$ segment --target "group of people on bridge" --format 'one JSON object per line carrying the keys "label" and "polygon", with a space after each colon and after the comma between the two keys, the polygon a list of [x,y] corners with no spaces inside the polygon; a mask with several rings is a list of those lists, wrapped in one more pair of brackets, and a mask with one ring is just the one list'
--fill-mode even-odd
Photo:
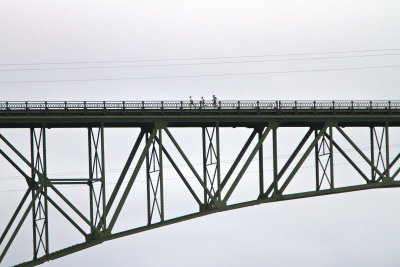
{"label": "group of people on bridge", "polygon": [[[203,96],[202,95],[200,102],[199,100],[200,106],[200,108],[205,108],[207,106],[205,100]],[[217,107],[217,98],[214,94],[212,98],[211,106],[215,108]],[[192,106],[194,108],[196,108],[196,107],[192,98],[192,96],[190,96],[189,103],[189,107],[191,110]]]}

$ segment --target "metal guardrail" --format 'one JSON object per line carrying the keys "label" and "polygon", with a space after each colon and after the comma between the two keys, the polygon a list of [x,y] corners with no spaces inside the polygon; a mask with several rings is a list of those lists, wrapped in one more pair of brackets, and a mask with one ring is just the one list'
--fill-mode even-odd
{"label": "metal guardrail", "polygon": [[349,109],[353,110],[368,109],[377,109],[400,110],[400,101],[219,101],[215,103],[208,101],[203,102],[199,101],[108,101],[31,101],[27,102],[17,101],[4,101],[0,103],[0,111],[9,111],[50,110],[138,110],[142,109],[147,110],[158,110],[162,109],[171,110],[183,109],[187,110],[194,109],[222,109],[226,110],[235,109],[251,109],[274,110],[290,110],[297,109],[301,110],[314,109],[324,110],[329,109],[336,109],[340,110]]}

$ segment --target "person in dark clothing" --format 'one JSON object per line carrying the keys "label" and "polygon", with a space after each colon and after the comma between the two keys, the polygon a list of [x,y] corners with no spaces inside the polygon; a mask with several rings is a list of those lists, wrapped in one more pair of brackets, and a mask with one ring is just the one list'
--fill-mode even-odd
{"label": "person in dark clothing", "polygon": [[190,108],[195,107],[193,101],[192,97],[190,95],[190,101],[189,99],[190,104],[189,102],[189,108],[192,109]]}

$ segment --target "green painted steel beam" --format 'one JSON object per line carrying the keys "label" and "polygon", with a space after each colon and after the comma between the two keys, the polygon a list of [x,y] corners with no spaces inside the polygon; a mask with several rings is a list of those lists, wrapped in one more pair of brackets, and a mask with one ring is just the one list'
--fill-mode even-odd
{"label": "green painted steel beam", "polygon": [[376,182],[380,182],[385,177],[392,179],[393,179],[397,176],[396,172],[395,173],[396,175],[390,176],[392,177],[387,177],[387,175],[389,172],[389,171],[395,164],[400,158],[400,153],[397,154],[397,155],[388,166],[389,166],[389,167],[385,169],[383,173],[381,173],[385,176],[380,176],[376,181]]}
{"label": "green painted steel beam", "polygon": [[221,190],[222,192],[221,183],[221,176],[220,163],[221,159],[220,152],[220,131],[219,122],[217,122],[215,129],[216,131],[216,135],[217,157],[216,161],[217,160],[216,164],[218,165],[216,166],[217,172],[217,190],[216,194],[218,201],[221,201]]}
{"label": "green painted steel beam", "polygon": [[390,156],[389,149],[390,151],[389,144],[389,128],[387,124],[386,125],[384,128],[385,130],[385,136],[386,150],[385,148],[386,156],[386,168],[385,172],[386,178],[390,179],[390,167],[391,169],[390,160]]}
{"label": "green painted steel beam", "polygon": [[0,139],[3,140],[3,141],[15,154],[29,166],[31,166],[31,163],[16,149],[1,133],[0,135]]}
{"label": "green painted steel beam", "polygon": [[[310,128],[304,136],[300,142],[287,161],[278,174],[278,177],[277,182],[279,182],[279,181],[282,177],[291,164],[298,154],[311,135],[313,131],[311,128]],[[277,186],[275,181],[273,181],[263,196],[268,197],[269,195]]]}
{"label": "green painted steel beam", "polygon": [[25,262],[15,266],[35,266],[51,260],[54,260],[97,245],[107,241],[113,240],[127,236],[173,224],[178,223],[216,213],[263,204],[289,200],[292,200],[305,198],[330,195],[351,192],[371,189],[386,188],[395,188],[400,187],[400,181],[393,181],[386,183],[375,183],[359,185],[322,190],[299,193],[284,195],[278,199],[276,198],[260,199],[229,205],[220,209],[205,210],[200,212],[187,215],[167,220],[147,226],[140,227],[105,236],[97,240],[94,240],[82,243],[56,251],[44,257],[38,258],[37,260]]}
{"label": "green painted steel beam", "polygon": [[277,128],[273,129],[272,143],[273,157],[273,183],[274,191],[277,192],[278,192],[278,182],[279,178],[278,169],[278,154],[277,147]]}
{"label": "green painted steel beam", "polygon": [[136,179],[137,176],[142,165],[149,148],[153,140],[156,135],[158,128],[154,126],[151,133],[149,138],[146,142],[146,144],[140,156],[137,164],[124,191],[119,203],[118,204],[107,229],[110,234],[112,230],[120,213],[125,202],[129,194],[133,184]]}
{"label": "green painted steel beam", "polygon": [[100,233],[92,223],[80,212],[78,208],[77,208],[55,187],[52,183],[48,183],[48,184],[57,195],[73,210],[80,218],[99,234]]}
{"label": "green painted steel beam", "polygon": [[329,126],[329,135],[330,133],[329,143],[330,155],[329,153],[330,161],[330,173],[331,182],[330,184],[332,190],[334,187],[334,161],[333,154],[334,156],[333,147],[334,149],[333,142],[333,127],[331,126]]}
{"label": "green painted steel beam", "polygon": [[384,176],[376,167],[373,162],[371,162],[368,158],[361,150],[352,140],[340,127],[336,127],[336,128],[342,135],[352,146],[359,154],[374,170],[374,171],[382,177]]}
{"label": "green painted steel beam", "polygon": [[2,234],[0,238],[0,245],[1,245],[3,241],[9,230],[13,224],[15,220],[22,208],[22,207],[24,204],[31,191],[31,188],[29,188],[25,193],[23,197],[19,203],[10,220]]}
{"label": "green painted steel beam", "polygon": [[[342,148],[332,139],[332,143],[333,145],[342,155],[350,164],[363,178],[367,183],[372,182],[368,178],[364,173],[350,157],[351,156],[348,156]],[[329,138],[330,138],[330,135],[326,133],[324,135]]]}
{"label": "green painted steel beam", "polygon": [[92,182],[93,176],[93,171],[92,152],[92,128],[90,127],[88,127],[88,159],[89,175],[89,179],[90,181],[88,182],[89,190],[89,202],[90,222],[93,226],[94,224],[94,211],[93,202],[94,204],[93,197],[93,190],[94,190]]}
{"label": "green painted steel beam", "polygon": [[267,128],[264,132],[249,156],[238,175],[234,181],[223,199],[223,203],[226,204],[239,182],[243,176],[254,157],[258,151],[260,147],[268,135],[271,130],[272,129],[277,127],[278,126],[274,124],[276,123],[270,123]]}
{"label": "green painted steel beam", "polygon": [[[106,182],[105,178],[106,174],[105,169],[105,157],[104,130],[104,126],[102,123],[101,126],[99,130],[101,135],[100,137],[101,139],[101,176],[101,185],[102,203],[102,214],[105,214],[106,210],[106,190],[105,192],[106,186]],[[108,217],[104,216],[104,220],[99,220],[99,225],[102,225],[105,230],[107,226],[107,218]]]}
{"label": "green painted steel beam", "polygon": [[30,162],[12,145],[1,133],[0,135],[0,139],[16,154],[24,163],[30,167],[32,171],[36,173],[40,178],[43,178],[43,174],[38,171],[31,162]]}
{"label": "green painted steel beam", "polygon": [[295,167],[289,175],[279,190],[279,195],[282,195],[284,191],[287,187],[295,175],[306,159],[309,155],[311,151],[318,142],[319,140],[323,135],[328,127],[327,123],[319,132],[318,134],[312,142]]}
{"label": "green painted steel beam", "polygon": [[[190,184],[185,177],[169,153],[163,145],[162,148],[164,154],[167,158],[186,186],[187,188],[194,198],[199,205],[200,207],[202,204],[202,203],[193,189],[190,185]],[[157,142],[159,142],[158,138],[156,137],[155,137]]]}
{"label": "green painted steel beam", "polygon": [[12,243],[19,231],[27,216],[31,210],[33,205],[40,193],[43,188],[43,185],[41,185],[36,192],[33,197],[30,203],[23,214],[21,218],[9,240],[0,255],[0,263],[1,263],[5,256]]}
{"label": "green painted steel beam", "polygon": [[191,170],[193,174],[194,174],[198,181],[206,192],[209,197],[215,202],[216,201],[215,196],[212,195],[205,184],[202,180],[190,161],[185,154],[175,139],[167,128],[166,127],[165,131],[184,160]]}
{"label": "green painted steel beam", "polygon": [[[151,211],[150,188],[150,181],[151,177],[150,172],[150,166],[149,151],[146,151],[145,161],[146,175],[146,194],[147,206],[146,204],[147,212],[147,224],[151,224]],[[146,143],[147,143],[149,139],[148,135],[150,134],[146,133],[145,135],[145,139]],[[156,134],[154,138],[158,137],[157,136]],[[150,151],[150,146],[149,149]]]}
{"label": "green painted steel beam", "polygon": [[86,236],[86,232],[68,215],[52,198],[47,195],[46,197],[49,202],[67,219],[82,235]]}
{"label": "green painted steel beam", "polygon": [[221,184],[221,189],[223,189],[227,183],[229,179],[239,163],[245,153],[253,140],[257,133],[257,131],[255,130],[253,130],[246,142],[244,146],[242,148],[232,165],[228,171],[226,175]]}
{"label": "green painted steel beam", "polygon": [[[259,197],[263,196],[264,192],[264,162],[263,149],[263,145],[261,144],[258,152],[259,164],[258,168],[259,174]],[[262,131],[259,131],[258,134],[258,139],[260,140],[262,136]],[[273,149],[277,147],[273,146]]]}
{"label": "green painted steel beam", "polygon": [[393,181],[400,172],[400,167],[399,167],[392,176],[391,179],[392,177]]}
{"label": "green painted steel beam", "polygon": [[107,216],[111,208],[124,180],[134,158],[137,152],[141,142],[144,136],[144,132],[145,131],[141,130],[134,144],[123,169],[113,190],[109,200],[108,201],[106,205],[105,213],[101,217],[100,221],[104,220],[104,217]]}
{"label": "green painted steel beam", "polygon": [[12,160],[1,148],[0,150],[0,154],[16,169],[25,179],[29,187],[31,185],[33,181],[32,181],[31,177],[30,177]]}
{"label": "green painted steel beam", "polygon": [[152,112],[120,113],[78,114],[73,114],[51,115],[47,114],[27,115],[16,115],[0,116],[0,128],[19,128],[42,127],[43,124],[50,128],[72,128],[77,127],[86,128],[92,126],[100,126],[101,122],[106,127],[140,127],[144,125],[150,126],[155,123],[160,122],[164,122],[168,123],[169,127],[214,127],[217,120],[220,124],[219,127],[248,127],[252,128],[262,126],[267,121],[280,121],[280,127],[311,127],[323,124],[328,121],[332,120],[337,122],[340,127],[356,127],[385,126],[387,121],[389,127],[394,126],[400,126],[400,111],[390,113],[378,110],[372,112],[366,111],[362,113],[343,111],[309,111],[306,113],[285,110],[278,113],[274,111],[262,112],[260,113],[255,110],[247,111],[243,110],[237,111],[214,111],[209,113],[203,112],[197,114],[193,114],[189,112],[171,111],[165,110],[157,113]]}

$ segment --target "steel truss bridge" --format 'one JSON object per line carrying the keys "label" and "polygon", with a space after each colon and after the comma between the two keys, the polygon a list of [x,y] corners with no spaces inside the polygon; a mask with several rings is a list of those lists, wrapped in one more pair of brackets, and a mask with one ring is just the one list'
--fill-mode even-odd
{"label": "steel truss bridge", "polygon": [[[7,224],[0,226],[3,231],[0,237],[0,264],[5,257],[23,224],[27,223],[27,216],[32,218],[33,259],[20,264],[26,266],[37,265],[99,244],[103,242],[210,214],[265,203],[377,188],[400,187],[398,176],[400,169],[394,167],[400,155],[390,158],[389,147],[389,136],[392,128],[400,126],[400,101],[235,101],[203,102],[173,101],[149,102],[145,101],[131,102],[0,102],[0,128],[21,128],[30,129],[30,156],[24,155],[0,132],[0,141],[10,152],[0,149],[0,153],[9,164],[15,168],[26,182],[26,191]],[[46,134],[52,128],[87,128],[88,156],[88,177],[80,179],[66,178],[52,178],[47,175]],[[105,148],[104,128],[127,127],[141,129],[115,185],[106,196]],[[192,201],[198,204],[198,211],[177,218],[165,219],[164,206],[164,178],[163,165],[166,160],[171,164],[191,195],[186,201]],[[147,192],[147,225],[115,233],[114,229],[141,168],[145,165]],[[48,225],[52,215],[47,211],[51,205],[82,235],[82,242],[57,251],[50,250],[51,230]],[[220,127],[235,129],[239,127],[251,128],[252,132],[243,142],[241,150],[226,173],[221,173],[220,140]],[[200,169],[195,167],[169,129],[177,127],[187,127],[202,133],[203,164]],[[231,204],[230,199],[250,164],[258,156],[257,195],[245,202]],[[277,136],[281,127],[307,127],[306,135],[292,138],[300,141],[282,166],[278,167],[278,156]],[[289,193],[285,192],[308,157],[315,158],[315,178],[312,191]],[[359,183],[344,187],[335,186],[334,152],[341,154],[359,175]],[[72,184],[85,184],[88,188],[89,212],[84,212],[59,190],[61,186]],[[266,183],[264,173],[263,148],[267,135],[271,135],[273,171],[270,183]],[[369,131],[369,153],[364,153],[355,140],[345,132],[351,127],[362,127]],[[338,137],[352,147],[368,166],[368,170],[353,160],[339,142]],[[176,162],[177,157],[182,158],[196,179],[189,181]],[[170,153],[163,144],[165,138],[172,142],[178,153]],[[201,193],[194,189],[194,184],[201,187]],[[17,163],[12,157],[18,158],[21,163]]]}

